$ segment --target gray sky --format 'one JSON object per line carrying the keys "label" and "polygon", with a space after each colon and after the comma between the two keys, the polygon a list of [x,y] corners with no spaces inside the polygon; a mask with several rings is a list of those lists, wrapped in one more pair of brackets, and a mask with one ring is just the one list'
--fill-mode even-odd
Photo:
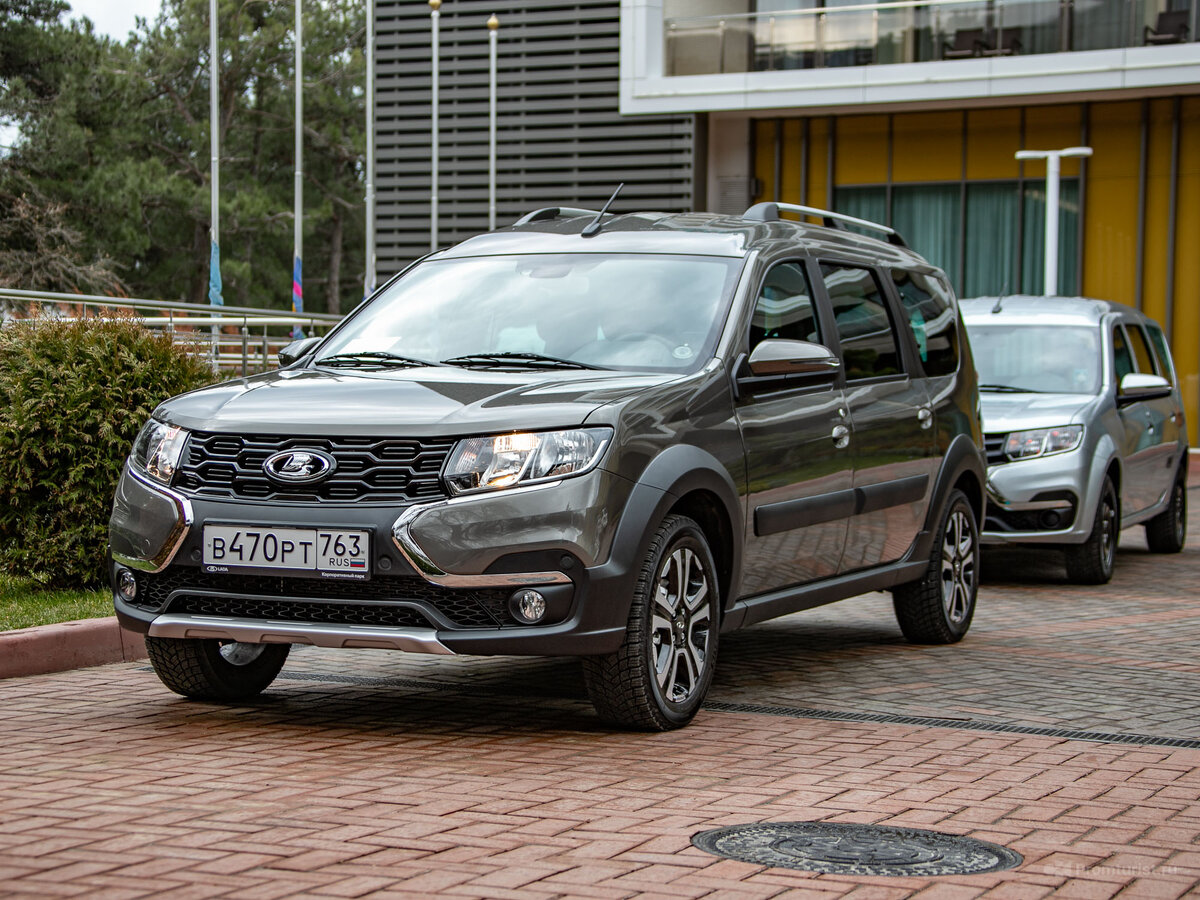
{"label": "gray sky", "polygon": [[161,6],[161,0],[67,0],[71,5],[71,11],[63,18],[77,18],[86,16],[93,22],[96,31],[110,36],[123,42],[135,26],[135,16],[141,16],[153,22]]}

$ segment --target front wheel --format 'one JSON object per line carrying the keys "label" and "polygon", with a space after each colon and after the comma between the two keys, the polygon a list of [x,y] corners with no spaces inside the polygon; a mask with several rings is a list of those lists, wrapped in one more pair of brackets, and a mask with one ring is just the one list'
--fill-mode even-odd
{"label": "front wheel", "polygon": [[290,644],[263,644],[205,639],[164,638],[147,636],[145,642],[152,667],[165,686],[177,693],[193,699],[224,701],[236,701],[250,698],[260,693],[271,684],[281,669],[290,651]]}
{"label": "front wheel", "polygon": [[720,616],[720,600],[715,564],[703,531],[691,518],[669,515],[658,529],[639,572],[623,644],[613,655],[583,658],[583,670],[589,697],[601,718],[620,726],[649,731],[664,731],[688,724],[700,708],[712,680],[716,662]]}
{"label": "front wheel", "polygon": [[1093,526],[1088,538],[1082,545],[1066,547],[1065,560],[1069,581],[1077,584],[1096,585],[1108,583],[1113,576],[1115,565],[1115,555],[1119,538],[1119,508],[1116,491],[1111,478],[1105,477],[1102,487]]}
{"label": "front wheel", "polygon": [[947,508],[937,532],[928,566],[921,579],[893,588],[893,605],[897,620],[906,639],[913,643],[928,644],[945,644],[957,642],[968,632],[975,610],[979,568],[979,541],[975,514],[965,494],[955,489],[949,497]]}

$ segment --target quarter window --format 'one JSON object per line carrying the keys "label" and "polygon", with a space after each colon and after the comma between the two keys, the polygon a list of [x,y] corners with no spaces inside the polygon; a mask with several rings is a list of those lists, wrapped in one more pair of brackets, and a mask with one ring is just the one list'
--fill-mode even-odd
{"label": "quarter window", "polygon": [[749,346],[751,350],[762,340],[775,338],[815,342],[821,341],[809,281],[803,267],[797,263],[782,263],[770,269],[765,279],[757,301],[751,325]]}
{"label": "quarter window", "polygon": [[948,287],[935,276],[897,269],[892,274],[909,327],[915,340],[923,367],[927,375],[934,376],[953,374],[958,368],[957,331],[953,304]]}
{"label": "quarter window", "polygon": [[859,380],[900,374],[903,370],[895,330],[880,286],[872,270],[859,267],[822,263],[821,272],[832,306],[847,379]]}
{"label": "quarter window", "polygon": [[1156,324],[1150,323],[1146,328],[1156,353],[1160,373],[1175,385],[1175,375],[1171,356],[1162,330]]}

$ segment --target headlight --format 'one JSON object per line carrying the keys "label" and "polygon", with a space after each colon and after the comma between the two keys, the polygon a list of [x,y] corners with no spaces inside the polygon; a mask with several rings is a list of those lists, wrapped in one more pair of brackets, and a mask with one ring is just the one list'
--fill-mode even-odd
{"label": "headlight", "polygon": [[1070,451],[1079,446],[1083,433],[1083,425],[1070,425],[1051,428],[1010,433],[1005,444],[1004,453],[1011,460],[1019,460],[1040,457]]}
{"label": "headlight", "polygon": [[140,433],[134,443],[130,461],[139,471],[164,484],[170,484],[176,471],[188,434],[186,430],[151,419]]}
{"label": "headlight", "polygon": [[466,439],[457,444],[446,465],[445,481],[452,494],[491,490],[545,481],[582,474],[595,466],[611,437],[611,430],[607,428],[591,428],[550,432],[509,434]]}

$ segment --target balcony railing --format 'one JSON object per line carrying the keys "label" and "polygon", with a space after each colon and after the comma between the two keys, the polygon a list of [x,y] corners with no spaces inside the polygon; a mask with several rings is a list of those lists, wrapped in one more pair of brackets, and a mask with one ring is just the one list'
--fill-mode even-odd
{"label": "balcony railing", "polygon": [[1184,43],[1195,39],[1197,0],[1182,8],[1179,0],[897,0],[893,2],[826,5],[769,13],[737,13],[716,16],[667,18],[665,22],[665,75],[688,75],[842,67],[1052,53]]}

